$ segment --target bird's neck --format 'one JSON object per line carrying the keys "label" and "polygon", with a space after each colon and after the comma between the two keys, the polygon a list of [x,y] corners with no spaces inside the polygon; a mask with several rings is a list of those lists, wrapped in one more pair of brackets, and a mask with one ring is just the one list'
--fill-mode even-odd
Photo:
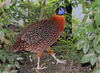
{"label": "bird's neck", "polygon": [[63,31],[65,22],[64,15],[57,15],[55,12],[54,14],[51,18],[54,22],[55,20],[55,24],[56,23],[59,30]]}

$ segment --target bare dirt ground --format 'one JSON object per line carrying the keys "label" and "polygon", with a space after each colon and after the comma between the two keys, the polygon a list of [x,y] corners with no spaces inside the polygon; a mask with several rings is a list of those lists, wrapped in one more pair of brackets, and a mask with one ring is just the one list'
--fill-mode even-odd
{"label": "bare dirt ground", "polygon": [[[91,66],[90,65],[86,65],[82,66],[81,64],[74,64],[74,62],[72,66],[71,63],[67,61],[66,60],[66,64],[65,65],[61,64],[56,64],[56,61],[48,54],[46,53],[48,52],[44,52],[44,53],[41,58],[41,65],[44,67],[48,67],[46,69],[38,71],[39,70],[33,69],[36,68],[37,64],[37,59],[35,55],[34,54],[34,59],[33,57],[34,61],[30,62],[28,58],[28,60],[24,60],[20,62],[20,67],[22,68],[20,68],[18,73],[91,73],[92,69],[91,71]],[[25,59],[26,56],[22,54]]]}

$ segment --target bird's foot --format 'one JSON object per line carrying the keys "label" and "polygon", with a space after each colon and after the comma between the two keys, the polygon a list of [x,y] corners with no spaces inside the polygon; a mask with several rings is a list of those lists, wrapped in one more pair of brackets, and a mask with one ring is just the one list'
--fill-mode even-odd
{"label": "bird's foot", "polygon": [[31,68],[34,70],[42,70],[48,68],[46,67],[39,67],[35,68]]}
{"label": "bird's foot", "polygon": [[55,64],[61,63],[62,64],[66,64],[66,60],[61,60],[57,59],[56,61],[58,62]]}
{"label": "bird's foot", "polygon": [[42,70],[48,68],[46,67],[37,67],[38,70]]}

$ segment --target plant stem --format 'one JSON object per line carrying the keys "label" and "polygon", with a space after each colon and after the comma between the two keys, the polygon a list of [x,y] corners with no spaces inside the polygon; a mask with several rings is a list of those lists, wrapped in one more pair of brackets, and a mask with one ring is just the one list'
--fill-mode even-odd
{"label": "plant stem", "polygon": [[97,56],[96,67],[97,68],[99,68],[99,58]]}

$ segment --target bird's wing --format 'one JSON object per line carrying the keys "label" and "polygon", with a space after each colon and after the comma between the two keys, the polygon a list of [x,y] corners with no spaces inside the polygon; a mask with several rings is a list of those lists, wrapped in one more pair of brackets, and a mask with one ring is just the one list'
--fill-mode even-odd
{"label": "bird's wing", "polygon": [[52,38],[52,34],[54,35],[56,34],[53,34],[56,30],[57,32],[57,27],[55,26],[55,22],[50,19],[45,19],[47,20],[42,20],[35,23],[31,25],[30,25],[25,29],[24,30],[22,33],[21,38],[23,40],[29,43],[34,44],[40,43],[44,41],[48,40]]}

